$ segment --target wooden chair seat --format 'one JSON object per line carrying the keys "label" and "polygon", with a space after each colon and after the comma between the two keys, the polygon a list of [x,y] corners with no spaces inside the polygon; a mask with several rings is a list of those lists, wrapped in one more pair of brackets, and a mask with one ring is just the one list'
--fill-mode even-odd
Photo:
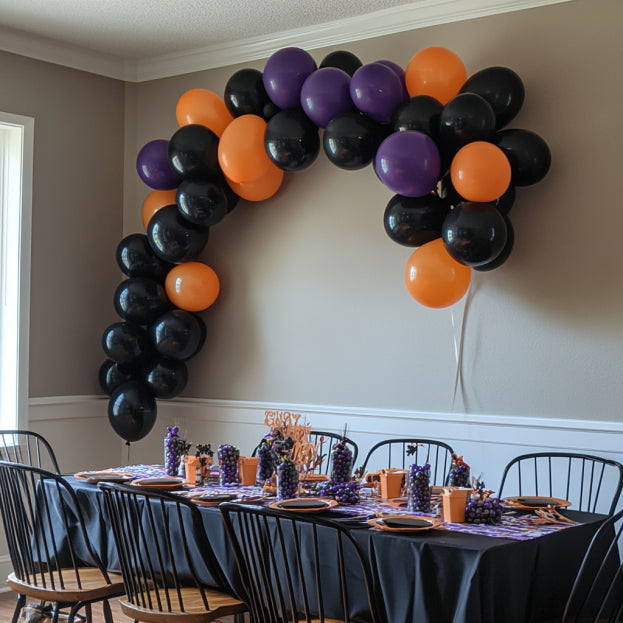
{"label": "wooden chair seat", "polygon": [[161,602],[164,600],[164,595],[153,590],[143,594],[143,597],[154,604],[154,608],[149,607],[148,602],[144,608],[121,599],[120,603],[123,613],[132,618],[143,623],[165,623],[179,620],[188,623],[207,623],[219,618],[243,613],[247,611],[245,604],[224,592],[213,589],[205,589],[205,593],[209,602],[210,610],[206,611],[201,594],[197,589],[189,587],[180,589],[183,606],[183,612],[179,600],[174,592],[169,593],[171,600],[170,604],[162,604],[163,609],[171,611],[162,611],[157,607],[159,597]]}
{"label": "wooden chair seat", "polygon": [[98,568],[81,568],[79,573],[80,579],[80,587],[77,581],[74,568],[68,568],[46,573],[45,579],[46,585],[36,585],[22,581],[13,572],[7,577],[7,586],[18,593],[37,600],[44,601],[71,603],[83,601],[96,601],[116,596],[123,592],[123,583],[120,575],[117,580],[111,573],[111,582],[107,583],[101,572]]}

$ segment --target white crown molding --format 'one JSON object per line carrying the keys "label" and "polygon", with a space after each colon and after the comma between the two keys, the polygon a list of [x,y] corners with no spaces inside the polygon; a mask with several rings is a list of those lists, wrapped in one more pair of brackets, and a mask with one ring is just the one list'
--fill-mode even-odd
{"label": "white crown molding", "polygon": [[425,27],[566,2],[572,0],[421,0],[416,3],[408,4],[349,19],[233,42],[204,47],[179,53],[135,60],[124,59],[118,56],[99,54],[85,48],[65,44],[0,27],[0,49],[6,51],[129,82],[139,82],[168,77],[267,58],[276,51],[284,47],[294,46],[309,50],[351,42]]}

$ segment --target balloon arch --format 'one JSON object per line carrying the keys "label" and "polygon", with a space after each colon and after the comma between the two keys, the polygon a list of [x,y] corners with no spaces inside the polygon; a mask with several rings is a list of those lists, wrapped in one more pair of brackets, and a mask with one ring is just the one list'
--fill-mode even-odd
{"label": "balloon arch", "polygon": [[545,140],[527,129],[503,129],[517,115],[524,101],[524,85],[513,70],[493,65],[468,77],[463,62],[454,52],[438,46],[417,51],[404,70],[392,61],[382,60],[365,64],[348,51],[332,52],[318,66],[310,54],[298,47],[280,49],[267,60],[263,71],[242,68],[229,78],[222,97],[207,89],[195,88],[180,96],[175,111],[179,128],[170,139],[151,140],[139,152],[136,163],[139,178],[151,189],[141,208],[146,234],[130,234],[119,243],[116,260],[126,277],[114,294],[114,308],[122,320],[107,327],[101,339],[107,358],[98,371],[101,388],[110,396],[108,414],[113,429],[128,443],[146,437],[156,421],[156,398],[172,398],[184,389],[188,376],[186,361],[202,349],[207,329],[197,313],[212,305],[219,293],[219,279],[210,267],[196,260],[208,241],[209,230],[235,208],[238,200],[263,201],[278,192],[286,172],[302,171],[314,161],[322,148],[328,159],[340,169],[357,170],[371,163],[380,182],[395,194],[385,208],[383,225],[388,236],[397,243],[414,248],[403,273],[407,290],[417,302],[436,309],[459,302],[469,287],[472,269],[486,272],[500,266],[510,255],[515,237],[508,214],[515,201],[515,187],[536,184],[549,171],[551,156]]}

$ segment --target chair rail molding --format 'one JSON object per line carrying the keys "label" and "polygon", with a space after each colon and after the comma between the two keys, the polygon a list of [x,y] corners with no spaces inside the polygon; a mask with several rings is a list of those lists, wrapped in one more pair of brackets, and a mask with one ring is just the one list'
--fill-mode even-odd
{"label": "chair rail molding", "polygon": [[242,40],[216,44],[175,53],[133,60],[107,54],[98,54],[89,49],[55,41],[0,26],[0,50],[18,54],[129,82],[140,82],[232,65],[266,58],[282,47],[294,46],[309,50],[443,24],[566,2],[573,0],[421,0],[352,18]]}

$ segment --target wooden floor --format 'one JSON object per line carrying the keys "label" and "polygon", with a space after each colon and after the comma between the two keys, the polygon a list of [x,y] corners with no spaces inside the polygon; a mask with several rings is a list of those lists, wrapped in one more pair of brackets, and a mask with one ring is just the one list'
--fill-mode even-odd
{"label": "wooden floor", "polygon": [[[7,623],[11,622],[16,602],[16,595],[11,591],[0,592],[0,622]],[[119,605],[118,600],[110,600],[113,617],[115,623],[127,623],[133,621],[122,613]],[[102,608],[100,604],[95,604],[93,607],[93,623],[104,623]],[[233,623],[233,617],[225,617],[219,620],[223,623]],[[48,618],[44,618],[41,623],[47,623],[51,620]]]}

